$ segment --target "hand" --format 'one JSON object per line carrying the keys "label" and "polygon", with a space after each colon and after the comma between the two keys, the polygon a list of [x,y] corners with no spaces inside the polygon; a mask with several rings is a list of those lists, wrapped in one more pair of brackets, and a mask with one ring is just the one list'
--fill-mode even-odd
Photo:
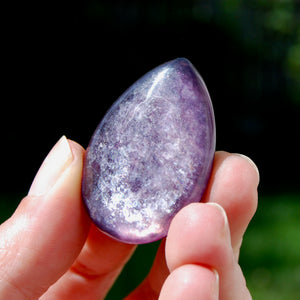
{"label": "hand", "polygon": [[[21,202],[12,217],[0,226],[0,299],[103,299],[135,249],[135,245],[130,245],[115,241],[98,230],[90,221],[82,204],[80,189],[84,149],[74,142],[62,137],[47,156],[35,178],[28,194]],[[259,179],[257,168],[247,157],[217,151],[211,178],[203,202],[189,205],[181,210],[172,221],[168,235],[161,244],[152,268],[149,274],[140,286],[128,296],[126,300],[139,299],[229,299],[251,299],[241,270],[238,264],[238,257],[243,235],[256,209],[257,201],[257,187]]]}

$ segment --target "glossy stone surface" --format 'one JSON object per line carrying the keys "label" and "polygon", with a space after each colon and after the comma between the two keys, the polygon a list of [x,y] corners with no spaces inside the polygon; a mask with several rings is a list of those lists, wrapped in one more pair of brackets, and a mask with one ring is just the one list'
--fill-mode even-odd
{"label": "glossy stone surface", "polygon": [[109,235],[123,242],[140,244],[154,241],[166,236],[171,221],[175,214],[183,207],[192,202],[199,202],[204,192],[211,170],[215,148],[215,126],[213,109],[209,95],[205,85],[197,71],[187,59],[180,58],[159,66],[145,75],[129,88],[115,103],[107,113],[97,128],[92,137],[85,156],[82,186],[83,199],[88,212],[94,223],[103,231]]}

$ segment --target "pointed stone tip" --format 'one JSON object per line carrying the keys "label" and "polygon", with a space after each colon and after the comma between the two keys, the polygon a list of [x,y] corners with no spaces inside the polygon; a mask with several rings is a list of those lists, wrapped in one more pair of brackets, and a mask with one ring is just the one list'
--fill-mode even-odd
{"label": "pointed stone tip", "polygon": [[173,63],[180,64],[191,64],[191,63],[187,58],[181,57],[179,58],[177,58],[173,60],[175,62]]}
{"label": "pointed stone tip", "polygon": [[181,74],[185,74],[185,77],[189,78],[189,80],[192,80],[192,78],[200,76],[198,72],[191,62],[186,58],[182,57],[178,58],[177,58],[171,61],[170,60],[169,67],[170,67],[175,70],[179,71]]}
{"label": "pointed stone tip", "polygon": [[181,57],[179,58],[177,58],[171,61],[170,62],[170,66],[174,67],[175,69],[188,70],[193,70],[194,73],[195,71],[195,69],[193,65],[187,58]]}
{"label": "pointed stone tip", "polygon": [[189,68],[193,67],[192,63],[186,58],[182,57],[180,57],[169,61],[161,65],[160,67],[162,66],[173,69],[173,68],[176,69],[187,68],[185,67]]}

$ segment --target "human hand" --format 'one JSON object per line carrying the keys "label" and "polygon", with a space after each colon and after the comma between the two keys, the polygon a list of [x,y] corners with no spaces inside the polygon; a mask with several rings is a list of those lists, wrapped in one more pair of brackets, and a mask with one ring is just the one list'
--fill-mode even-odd
{"label": "human hand", "polygon": [[[0,226],[0,299],[103,299],[120,273],[122,269],[134,251],[136,246],[119,242],[105,235],[92,224],[83,207],[80,189],[84,149],[79,145],[63,137],[54,147],[45,160],[36,176],[28,194],[21,202],[12,217]],[[150,273],[138,288],[125,298],[128,300],[139,299],[251,299],[241,270],[238,264],[238,257],[243,235],[256,209],[257,201],[257,188],[259,177],[256,167],[247,157],[217,151],[211,177],[202,203],[194,203],[182,209],[172,221],[167,238],[162,241]]]}

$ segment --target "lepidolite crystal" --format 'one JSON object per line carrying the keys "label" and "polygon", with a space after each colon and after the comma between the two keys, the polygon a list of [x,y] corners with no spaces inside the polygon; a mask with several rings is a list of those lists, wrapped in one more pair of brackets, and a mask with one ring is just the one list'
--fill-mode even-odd
{"label": "lepidolite crystal", "polygon": [[178,211],[189,203],[200,201],[203,194],[210,175],[215,148],[215,126],[213,109],[209,95],[205,85],[197,71],[187,59],[179,58],[159,66],[145,75],[130,87],[115,103],[107,113],[97,128],[92,137],[85,156],[82,186],[83,199],[88,212],[94,223],[103,231],[109,235],[123,242],[140,244],[154,241],[166,236],[171,220]]}

